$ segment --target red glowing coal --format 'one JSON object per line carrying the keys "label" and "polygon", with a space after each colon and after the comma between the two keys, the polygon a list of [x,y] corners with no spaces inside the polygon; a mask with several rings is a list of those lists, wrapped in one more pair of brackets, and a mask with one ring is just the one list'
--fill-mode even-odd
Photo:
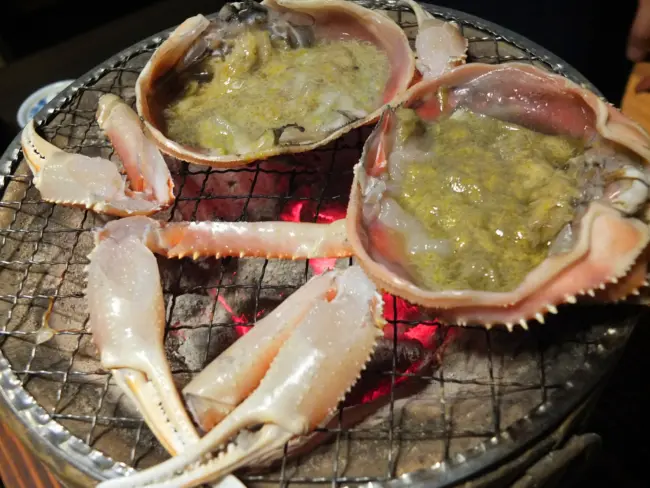
{"label": "red glowing coal", "polygon": [[[418,373],[442,344],[438,344],[438,338],[436,332],[439,326],[434,322],[418,323],[421,313],[419,308],[399,298],[396,298],[389,294],[384,294],[384,316],[387,321],[384,331],[384,337],[391,341],[396,339],[398,343],[410,343],[411,348],[417,347],[421,352],[419,358],[402,367],[398,367],[394,375],[386,375],[377,381],[361,396],[360,403],[366,403],[371,402],[389,394],[393,388]],[[252,328],[252,321],[244,314],[236,314],[222,295],[217,295],[218,303],[231,315],[234,329],[240,338]],[[264,310],[257,312],[257,318],[264,314]]]}
{"label": "red glowing coal", "polygon": [[384,317],[387,323],[384,329],[384,337],[389,340],[394,340],[398,343],[407,342],[421,346],[422,355],[419,360],[413,362],[402,368],[397,367],[394,375],[388,375],[373,388],[365,393],[361,399],[361,403],[368,403],[389,394],[393,388],[419,372],[427,361],[439,347],[437,334],[438,324],[434,322],[422,322],[421,308],[397,297],[384,292]]}
{"label": "red glowing coal", "polygon": [[234,327],[238,335],[238,336],[242,336],[250,330],[252,326],[250,325],[242,325],[245,324],[249,324],[249,320],[246,318],[245,314],[236,315],[230,306],[222,295],[218,295],[217,298],[218,301],[231,316],[234,323]]}

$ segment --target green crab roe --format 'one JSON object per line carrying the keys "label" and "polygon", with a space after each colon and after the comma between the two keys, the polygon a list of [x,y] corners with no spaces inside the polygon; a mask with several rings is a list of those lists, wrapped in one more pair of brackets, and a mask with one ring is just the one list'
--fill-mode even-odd
{"label": "green crab roe", "polygon": [[413,110],[401,108],[397,112],[399,124],[396,151],[417,137],[418,156],[406,165],[398,191],[391,194],[402,208],[422,223],[432,238],[447,240],[451,246],[451,253],[422,252],[409,256],[407,269],[418,285],[431,290],[467,289],[489,291],[506,291],[514,289],[530,271],[547,257],[550,244],[564,225],[572,220],[574,210],[573,203],[580,195],[577,165],[568,160],[584,151],[583,141],[567,137],[546,135],[490,117],[463,110],[458,110],[433,124],[422,124]]}
{"label": "green crab roe", "polygon": [[275,144],[273,129],[295,124],[304,128],[304,134],[319,138],[333,126],[338,127],[347,119],[342,113],[370,113],[380,106],[385,86],[391,73],[387,55],[371,43],[354,39],[319,41],[310,47],[290,49],[283,41],[272,41],[267,31],[250,29],[239,35],[232,50],[223,60],[217,57],[207,58],[191,71],[209,73],[211,81],[199,80],[190,73],[181,75],[182,91],[164,111],[167,136],[181,143],[214,150],[228,155],[243,149],[265,148]]}

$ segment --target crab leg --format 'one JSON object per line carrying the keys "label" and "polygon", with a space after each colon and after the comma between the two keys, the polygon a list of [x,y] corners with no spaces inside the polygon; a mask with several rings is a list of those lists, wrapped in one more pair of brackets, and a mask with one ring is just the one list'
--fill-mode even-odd
{"label": "crab leg", "polygon": [[182,258],[190,255],[194,260],[203,257],[249,256],[254,257],[305,259],[324,257],[347,257],[353,255],[348,243],[344,219],[327,224],[284,222],[176,222],[166,223],[142,216],[135,216],[108,223],[99,234],[139,233],[143,242],[155,253],[171,258]]}
{"label": "crab leg", "polygon": [[413,11],[417,19],[418,29],[415,44],[417,58],[416,67],[424,79],[433,78],[439,76],[448,70],[465,62],[468,45],[468,41],[462,34],[458,25],[454,22],[446,22],[436,18],[413,0],[402,0]]}
{"label": "crab leg", "polygon": [[[251,464],[280,448],[290,440],[308,433],[331,418],[338,404],[358,378],[383,332],[383,301],[375,286],[357,265],[342,271],[330,271],[334,276],[334,291],[312,301],[311,308],[282,346],[256,390],[196,444],[177,456],[154,467],[124,478],[107,481],[99,485],[104,487],[133,486],[196,486],[208,481],[217,479],[242,466]],[[225,447],[224,451],[212,460],[206,460],[205,456],[214,450]],[[254,431],[247,430],[262,424],[261,428]],[[186,471],[177,477],[174,473],[182,470]]]}
{"label": "crab leg", "polygon": [[139,117],[128,105],[115,95],[105,94],[99,99],[97,114],[98,123],[110,140],[122,161],[130,183],[128,188],[114,161],[99,157],[91,157],[77,153],[68,153],[48,142],[37,133],[32,119],[21,133],[21,143],[25,158],[34,177],[34,183],[45,201],[64,205],[79,206],[110,215],[121,216],[151,214],[165,208],[174,201],[172,179],[164,158],[154,144],[145,135]]}
{"label": "crab leg", "polygon": [[251,393],[253,392],[262,379],[269,365],[289,336],[309,311],[315,301],[323,298],[330,291],[334,294],[335,274],[325,273],[314,277],[285,300],[270,314],[257,322],[251,330],[232,344],[229,348],[218,356],[183,389],[186,402],[195,421],[205,432],[209,431],[225,417]]}
{"label": "crab leg", "polygon": [[[175,455],[198,441],[199,437],[187,414],[173,381],[163,347],[165,312],[157,263],[153,254],[142,244],[141,233],[133,222],[127,222],[126,226],[120,226],[120,220],[114,228],[123,230],[112,235],[105,233],[98,235],[97,245],[89,257],[87,296],[90,310],[90,327],[104,367],[110,369],[117,384],[135,404],[152,432],[170,454]],[[243,484],[232,475],[221,480],[220,487],[243,488]]]}
{"label": "crab leg", "polygon": [[[158,265],[154,255],[143,243],[136,232],[117,232],[113,235],[105,233],[99,237],[96,246],[89,256],[87,295],[90,317],[90,328],[93,340],[98,349],[103,367],[112,371],[118,383],[136,404],[150,428],[166,449],[173,454],[181,452],[184,445],[191,444],[198,440],[198,436],[187,414],[173,381],[163,347],[165,312]],[[122,230],[136,230],[133,222],[126,222],[126,228],[120,225],[125,219],[110,222]]]}
{"label": "crab leg", "polygon": [[[87,297],[89,301],[93,338],[100,351],[102,363],[106,368],[115,370],[116,381],[127,390],[156,435],[170,452],[177,452],[181,444],[194,442],[197,436],[171,381],[162,345],[164,329],[164,309],[157,264],[153,252],[169,257],[181,257],[192,250],[193,257],[217,255],[279,255],[297,258],[349,256],[343,224],[295,224],[284,222],[258,223],[163,223],[144,216],[133,216],[109,222],[96,233],[97,245],[89,257]],[[325,293],[332,278],[319,277],[310,282],[263,323],[272,322],[271,327],[260,327],[233,346],[236,352],[258,337],[270,336],[274,339],[264,346],[267,355],[273,356],[288,332],[307,311],[305,298]],[[256,385],[263,374],[264,358],[256,354],[240,366],[251,384],[240,383],[237,390],[230,390],[231,408],[237,405]],[[209,372],[198,377],[188,391],[193,394],[191,404],[198,419],[203,419],[203,412],[210,416],[216,415],[214,405],[210,406],[210,400],[216,393],[203,380]],[[152,327],[160,340],[151,342]],[[209,371],[219,370],[220,359]],[[157,407],[157,402],[162,402],[163,412]],[[205,429],[207,419],[200,422]],[[130,338],[123,348],[124,338]],[[172,422],[167,423],[163,414]]]}

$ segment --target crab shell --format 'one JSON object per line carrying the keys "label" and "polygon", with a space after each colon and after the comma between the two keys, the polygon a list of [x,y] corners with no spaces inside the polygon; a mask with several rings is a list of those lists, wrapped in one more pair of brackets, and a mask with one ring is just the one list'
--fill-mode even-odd
{"label": "crab shell", "polygon": [[313,27],[317,38],[326,39],[354,38],[369,41],[385,52],[388,57],[392,71],[384,91],[382,105],[368,115],[334,131],[318,142],[298,145],[277,146],[259,151],[243,154],[219,155],[206,150],[197,150],[168,139],[157,125],[151,95],[159,81],[181,60],[192,45],[211,24],[202,14],[186,19],[155,52],[140,74],[135,84],[136,108],[155,142],[162,152],[187,162],[221,168],[241,166],[256,161],[287,153],[306,152],[331,142],[351,130],[377,121],[386,104],[405,92],[415,76],[415,58],[404,31],[390,18],[380,13],[345,0],[266,0],[261,4],[270,9],[283,13],[293,12],[311,16],[314,20]]}
{"label": "crab shell", "polygon": [[[464,290],[431,291],[417,286],[371,257],[371,252],[378,251],[381,258],[390,259],[382,250],[386,240],[382,238],[381,224],[363,222],[362,211],[369,178],[378,176],[387,170],[392,141],[393,108],[389,107],[366,142],[360,162],[355,167],[355,175],[349,203],[347,225],[349,242],[363,269],[383,290],[435,311],[441,320],[462,325],[471,324],[485,325],[504,324],[510,329],[517,323],[526,328],[526,320],[533,318],[543,323],[545,312],[557,313],[556,305],[577,302],[576,295],[589,295],[603,301],[616,301],[638,292],[641,286],[646,285],[647,245],[650,239],[650,232],[646,223],[636,218],[626,217],[615,209],[597,201],[590,202],[578,230],[578,238],[572,250],[548,257],[528,274],[516,288],[507,292]],[[567,134],[588,139],[596,134],[640,156],[646,166],[650,160],[650,138],[642,128],[590,91],[563,77],[526,64],[512,63],[497,65],[475,63],[456,68],[440,77],[415,84],[405,95],[402,102],[394,105],[414,109],[422,120],[434,121],[442,112],[461,106],[474,111],[540,130]]]}

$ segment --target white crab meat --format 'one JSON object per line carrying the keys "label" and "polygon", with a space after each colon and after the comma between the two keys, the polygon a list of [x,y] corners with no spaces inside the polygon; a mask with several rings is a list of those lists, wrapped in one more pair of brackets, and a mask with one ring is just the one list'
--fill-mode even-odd
{"label": "white crab meat", "polygon": [[[246,356],[240,361],[228,361],[228,350],[225,359],[216,363],[225,368],[234,368],[234,374],[243,375],[254,373],[259,367],[268,366],[258,386],[196,444],[191,445],[182,453],[158,465],[130,476],[101,483],[101,487],[168,486],[195,486],[218,479],[240,467],[250,465],[283,447],[287,442],[308,434],[331,419],[339,403],[355,383],[370,357],[378,340],[383,334],[383,300],[375,286],[357,265],[344,270],[330,271],[322,278],[316,278],[305,286],[309,288],[309,312],[295,316],[280,314],[280,318],[286,325],[290,319],[293,323],[288,329],[283,325],[265,325],[262,333],[254,337],[252,347],[258,349],[269,339],[264,336],[273,329],[280,332],[279,345],[266,346],[268,352],[277,354],[250,361]],[[230,377],[224,370],[215,380]],[[234,343],[233,353],[242,348]],[[216,450],[217,456],[210,459],[209,455]],[[330,280],[333,287],[322,286]]]}
{"label": "white crab meat", "polygon": [[164,158],[153,142],[149,140],[136,113],[120,98],[111,94],[105,94],[98,100],[97,121],[112,143],[123,164],[127,180],[120,172],[115,162],[101,157],[91,157],[78,153],[68,153],[48,142],[38,134],[33,119],[28,123],[21,133],[21,144],[25,158],[34,177],[34,184],[45,201],[63,205],[84,207],[100,213],[117,216],[148,215],[164,209],[174,201],[172,178]]}

